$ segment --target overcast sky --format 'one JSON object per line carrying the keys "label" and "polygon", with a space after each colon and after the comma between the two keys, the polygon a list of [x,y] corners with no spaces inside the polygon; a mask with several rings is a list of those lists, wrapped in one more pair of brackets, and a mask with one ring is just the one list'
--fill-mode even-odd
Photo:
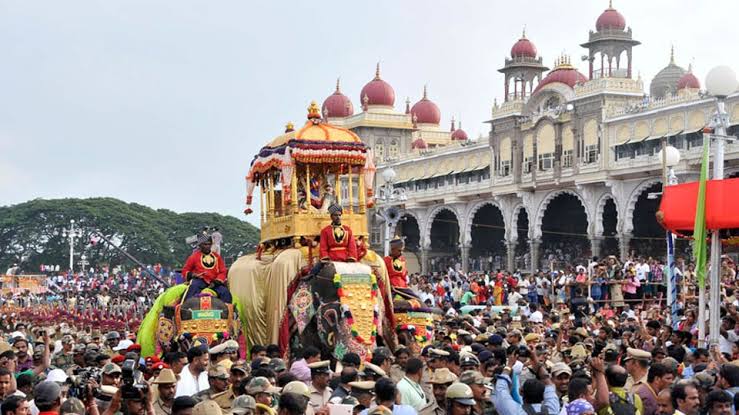
{"label": "overcast sky", "polygon": [[[493,99],[502,97],[503,77],[497,72],[524,25],[548,67],[560,53],[568,53],[583,73],[588,73],[581,47],[599,14],[607,7],[607,0],[306,1],[74,0],[1,0],[0,13],[0,204],[13,204],[36,198],[109,196],[175,211],[213,211],[243,217],[246,170],[257,148],[282,131],[287,120],[302,126],[310,100],[321,101],[334,90],[335,79],[340,76],[343,90],[359,109],[359,89],[372,78],[376,61],[381,61],[382,77],[396,89],[396,109],[403,110],[406,96],[415,103],[428,83],[429,97],[441,107],[443,126],[455,115],[472,137],[484,132]],[[691,61],[701,82],[709,68],[722,63],[739,70],[739,57],[734,48],[739,36],[739,2],[732,0],[701,2],[690,0],[614,0],[614,5],[625,17],[640,45],[634,49],[634,71],[642,74],[646,88],[651,77],[668,63],[670,45],[674,43],[677,63],[686,68]]]}

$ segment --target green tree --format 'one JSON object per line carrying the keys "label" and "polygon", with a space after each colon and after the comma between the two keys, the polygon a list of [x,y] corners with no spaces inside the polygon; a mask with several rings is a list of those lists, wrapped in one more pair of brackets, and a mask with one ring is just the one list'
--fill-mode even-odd
{"label": "green tree", "polygon": [[70,220],[74,219],[82,235],[75,243],[75,253],[84,253],[92,266],[129,264],[129,260],[108,244],[102,242],[90,244],[92,236],[97,230],[124,250],[146,264],[160,263],[180,267],[192,250],[185,242],[185,238],[194,234],[205,226],[218,227],[223,235],[222,256],[233,259],[242,253],[250,252],[259,241],[259,230],[251,224],[233,217],[212,213],[187,213],[179,214],[165,209],[155,210],[145,206],[109,198],[71,199],[52,200],[38,199],[12,206],[0,207],[0,273],[13,263],[20,263],[26,272],[33,272],[42,264],[59,264],[61,269],[67,269],[69,250],[69,240],[63,236],[63,229],[68,228]]}

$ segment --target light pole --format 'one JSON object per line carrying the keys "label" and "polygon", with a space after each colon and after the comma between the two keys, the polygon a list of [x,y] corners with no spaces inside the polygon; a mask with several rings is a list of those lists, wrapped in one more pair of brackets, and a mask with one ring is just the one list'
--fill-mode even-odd
{"label": "light pole", "polygon": [[401,216],[401,212],[399,208],[393,204],[405,202],[408,199],[404,188],[394,188],[394,181],[396,177],[396,173],[392,167],[389,167],[382,172],[382,176],[385,183],[379,188],[379,194],[377,200],[383,203],[382,209],[380,209],[378,215],[383,219],[385,226],[383,244],[385,256],[389,255],[390,243],[394,229],[398,222]]}
{"label": "light pole", "polygon": [[[723,180],[724,166],[724,148],[729,121],[725,108],[725,98],[736,91],[739,86],[735,72],[727,66],[718,66],[709,71],[706,77],[706,88],[708,93],[716,98],[717,110],[712,119],[710,126],[715,130],[712,137],[715,141],[713,180]],[[714,229],[711,236],[710,283],[709,345],[718,344],[720,325],[720,278],[721,256],[721,244],[719,230]],[[698,321],[705,326],[705,319]]]}
{"label": "light pole", "polygon": [[75,220],[71,218],[70,224],[68,229],[63,229],[62,236],[69,239],[69,269],[71,273],[73,273],[74,267],[74,243],[75,239],[81,237],[81,230],[75,226]]}
{"label": "light pole", "polygon": [[[671,231],[666,231],[666,238],[667,247],[666,254],[666,275],[667,305],[670,311],[669,324],[674,325],[677,320],[677,290],[676,277],[674,271],[674,236]],[[677,184],[678,180],[673,169],[680,161],[680,154],[679,150],[672,146],[668,145],[667,137],[663,137],[661,141],[662,149],[658,152],[657,157],[661,160],[663,172],[662,193],[664,196],[665,187]]]}

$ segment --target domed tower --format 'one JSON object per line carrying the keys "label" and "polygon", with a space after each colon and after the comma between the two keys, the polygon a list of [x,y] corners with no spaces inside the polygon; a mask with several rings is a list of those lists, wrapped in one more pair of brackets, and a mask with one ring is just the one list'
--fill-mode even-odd
{"label": "domed tower", "polygon": [[678,93],[689,92],[696,92],[700,90],[700,83],[698,79],[692,72],[692,64],[690,64],[688,68],[688,72],[682,76],[679,80],[677,85]]}
{"label": "domed tower", "polygon": [[468,136],[466,132],[462,129],[462,125],[460,120],[459,124],[459,128],[455,128],[455,121],[456,120],[452,119],[451,124],[451,137],[452,141],[466,141],[468,140]]}
{"label": "domed tower", "polygon": [[[535,88],[534,82],[540,82],[543,73],[549,69],[543,65],[542,57],[537,57],[537,50],[534,44],[527,37],[524,29],[521,37],[513,46],[511,50],[511,59],[506,58],[504,67],[498,70],[505,75],[505,101],[523,99],[529,96]],[[511,80],[513,80],[513,88],[511,88]]]}
{"label": "domed tower", "polygon": [[350,99],[340,91],[340,80],[337,79],[335,92],[324,100],[322,107],[322,113],[325,118],[341,118],[351,116],[354,112],[353,105]]}
{"label": "domed tower", "polygon": [[413,106],[410,110],[414,123],[422,125],[424,124],[428,125],[437,126],[439,125],[441,116],[439,108],[434,102],[427,98],[427,86],[424,86],[422,98],[415,104]]}
{"label": "domed tower", "polygon": [[652,80],[650,84],[650,94],[652,98],[661,99],[677,93],[678,89],[678,83],[687,72],[686,70],[675,63],[674,52],[674,47],[672,47],[670,55],[670,61],[668,65],[658,72],[656,76]]}
{"label": "domed tower", "polygon": [[[589,50],[588,58],[589,64],[589,79],[608,77],[621,78],[632,78],[632,48],[641,43],[633,39],[631,28],[627,28],[625,18],[612,6],[612,2],[609,0],[609,6],[598,18],[596,22],[596,31],[589,31],[589,41],[581,45]],[[597,58],[597,54],[601,63],[599,68],[594,68],[594,63]],[[625,52],[626,58],[626,68],[623,67],[622,57]]]}
{"label": "domed tower", "polygon": [[360,93],[360,100],[363,110],[366,111],[370,107],[379,107],[388,109],[392,109],[394,107],[395,95],[394,89],[380,77],[380,66],[378,62],[374,79],[372,80],[363,87]]}

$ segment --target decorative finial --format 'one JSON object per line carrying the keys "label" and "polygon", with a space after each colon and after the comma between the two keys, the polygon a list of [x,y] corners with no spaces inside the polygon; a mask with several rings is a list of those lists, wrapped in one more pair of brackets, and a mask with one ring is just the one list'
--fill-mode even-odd
{"label": "decorative finial", "polygon": [[338,77],[336,83],[336,93],[339,93],[340,91],[340,77]]}
{"label": "decorative finial", "polygon": [[452,117],[451,122],[451,130],[449,131],[454,132],[456,128],[455,127],[455,119],[456,118]]}
{"label": "decorative finial", "polygon": [[376,67],[375,79],[378,80],[380,79],[380,62],[377,62]]}
{"label": "decorative finial", "polygon": [[285,126],[285,133],[288,133],[294,131],[294,124],[291,122],[287,122]]}
{"label": "decorative finial", "polygon": [[526,39],[526,25],[524,25],[522,31],[522,39]]}
{"label": "decorative finial", "polygon": [[405,114],[409,114],[410,112],[410,101],[409,97],[406,97],[406,102],[405,100],[406,106]]}
{"label": "decorative finial", "polygon": [[494,102],[493,104],[494,108],[498,108],[497,98],[498,97],[494,98]]}
{"label": "decorative finial", "polygon": [[423,90],[423,98],[421,99],[426,100],[427,100],[427,86],[425,83]]}
{"label": "decorative finial", "polygon": [[308,108],[308,117],[306,117],[310,120],[317,120],[321,118],[321,115],[320,110],[316,102],[314,101],[313,100]]}
{"label": "decorative finial", "polygon": [[674,65],[675,64],[674,51],[674,45],[671,45],[670,60],[670,64]]}
{"label": "decorative finial", "polygon": [[365,94],[362,99],[362,105],[363,111],[365,111],[366,112],[368,108],[368,104],[369,100],[368,96],[365,92]]}
{"label": "decorative finial", "polygon": [[609,0],[609,4],[608,8],[611,9],[613,9],[612,0]]}
{"label": "decorative finial", "polygon": [[687,72],[690,73],[692,73],[692,62],[690,62],[688,68]]}

